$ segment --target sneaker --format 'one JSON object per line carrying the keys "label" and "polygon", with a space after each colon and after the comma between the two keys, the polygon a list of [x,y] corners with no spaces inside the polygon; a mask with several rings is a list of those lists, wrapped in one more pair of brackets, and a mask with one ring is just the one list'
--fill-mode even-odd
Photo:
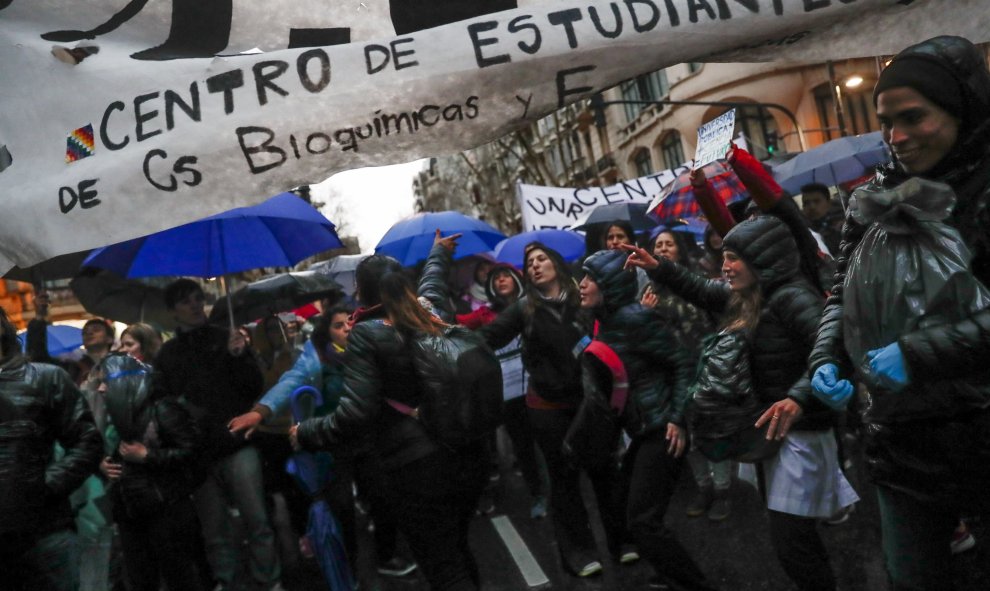
{"label": "sneaker", "polygon": [[687,507],[686,512],[687,516],[692,517],[698,517],[705,514],[709,509],[712,504],[714,495],[712,487],[708,485],[699,488]]}
{"label": "sneaker", "polygon": [[631,548],[623,550],[620,555],[618,559],[620,564],[631,564],[637,562],[640,558],[640,556],[636,550]]}
{"label": "sneaker", "polygon": [[543,495],[535,497],[535,498],[532,504],[530,512],[530,517],[533,519],[541,519],[546,517],[547,513],[547,499]]}
{"label": "sneaker", "polygon": [[728,490],[714,490],[714,498],[707,512],[708,519],[712,521],[723,521],[729,517],[731,512],[730,502],[728,496]]}
{"label": "sneaker", "polygon": [[833,526],[840,525],[848,521],[855,508],[855,503],[841,509],[831,516],[822,522],[826,525]]}
{"label": "sneaker", "polygon": [[967,551],[973,548],[976,543],[975,537],[971,533],[968,527],[964,522],[960,522],[960,526],[954,531],[950,544],[952,554],[959,554]]}
{"label": "sneaker", "polygon": [[577,576],[582,578],[597,575],[601,573],[603,569],[602,564],[598,561],[593,561],[580,568],[577,573]]}
{"label": "sneaker", "polygon": [[654,575],[648,579],[647,583],[648,589],[659,591],[667,591],[672,588],[658,575]]}
{"label": "sneaker", "polygon": [[378,573],[386,576],[397,577],[402,577],[407,575],[416,570],[417,564],[413,561],[396,556],[385,562],[379,563],[376,568]]}
{"label": "sneaker", "polygon": [[480,497],[476,511],[478,515],[489,515],[495,511],[495,503],[494,492],[486,490]]}
{"label": "sneaker", "polygon": [[280,583],[282,582],[276,582],[275,585],[269,588],[269,591],[287,591],[285,587]]}

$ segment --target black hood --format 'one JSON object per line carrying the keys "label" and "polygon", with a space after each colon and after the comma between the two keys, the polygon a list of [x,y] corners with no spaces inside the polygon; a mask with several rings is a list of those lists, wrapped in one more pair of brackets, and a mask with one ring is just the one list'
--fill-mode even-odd
{"label": "black hood", "polygon": [[119,354],[111,354],[104,358],[100,365],[107,385],[106,398],[106,407],[111,420],[124,441],[138,439],[144,434],[134,432],[141,428],[139,419],[140,413],[151,399],[150,367],[129,355]]}
{"label": "black hood", "polygon": [[606,313],[610,314],[622,307],[635,302],[638,289],[637,273],[624,268],[627,257],[626,251],[603,250],[595,253],[586,258],[582,266],[583,271],[596,283],[603,297],[603,307]]}
{"label": "black hood", "polygon": [[786,224],[774,216],[765,215],[744,221],[735,226],[723,239],[724,249],[737,253],[757,276],[765,295],[800,273],[800,257],[796,241]]}

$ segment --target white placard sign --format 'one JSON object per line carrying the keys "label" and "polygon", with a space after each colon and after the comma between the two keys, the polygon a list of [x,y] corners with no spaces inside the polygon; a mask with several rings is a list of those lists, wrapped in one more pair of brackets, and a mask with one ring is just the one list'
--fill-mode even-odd
{"label": "white placard sign", "polygon": [[252,3],[229,0],[0,0],[0,270],[147,234],[239,206],[250,205],[297,185],[320,182],[337,171],[451,153],[489,142],[560,107],[639,74],[688,61],[790,60],[803,62],[891,53],[934,34],[960,34],[979,42],[990,40],[990,15],[985,0],[627,0],[276,0]]}
{"label": "white placard sign", "polygon": [[731,109],[725,113],[699,127],[696,154],[691,168],[697,169],[724,157],[730,145],[732,144],[736,110]]}

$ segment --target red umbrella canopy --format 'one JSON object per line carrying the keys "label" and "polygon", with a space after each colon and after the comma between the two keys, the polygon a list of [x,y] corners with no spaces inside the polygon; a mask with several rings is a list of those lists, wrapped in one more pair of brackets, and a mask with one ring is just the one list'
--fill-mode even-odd
{"label": "red umbrella canopy", "polygon": [[[690,171],[679,176],[671,183],[648,205],[647,214],[661,223],[668,223],[680,220],[700,217],[702,212],[698,203],[694,196],[694,191],[690,181]],[[728,205],[748,198],[749,194],[736,174],[724,160],[718,160],[707,165],[702,168],[716,195]]]}

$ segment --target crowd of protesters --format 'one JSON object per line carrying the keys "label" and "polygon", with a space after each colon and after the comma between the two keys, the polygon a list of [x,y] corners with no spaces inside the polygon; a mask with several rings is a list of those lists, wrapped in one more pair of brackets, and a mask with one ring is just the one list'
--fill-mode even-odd
{"label": "crowd of protesters", "polygon": [[[783,571],[800,590],[836,590],[836,579],[818,525],[843,522],[860,497],[844,476],[843,432],[851,415],[879,501],[885,564],[894,590],[952,588],[950,555],[973,545],[964,518],[986,514],[990,487],[990,161],[990,73],[980,51],[963,38],[938,37],[904,50],[882,71],[873,96],[893,161],[841,205],[820,184],[803,187],[801,209],[745,150],[730,149],[726,160],[750,192],[750,207],[732,213],[719,202],[703,203],[711,225],[700,246],[676,227],[661,227],[640,238],[627,222],[603,227],[599,244],[573,266],[539,241],[526,246],[522,269],[480,261],[462,294],[452,287],[458,236],[437,237],[418,276],[383,254],[366,257],[356,269],[358,310],[325,301],[305,340],[298,325],[273,316],[233,331],[209,324],[200,284],[183,278],[167,286],[164,300],[178,327],[167,342],[150,325],[132,324],[116,340],[112,323],[96,319],[83,327],[84,356],[67,363],[46,355],[43,294],[23,354],[12,324],[0,309],[0,585],[13,589],[149,590],[282,589],[288,566],[313,555],[355,589],[358,553],[372,553],[379,574],[402,577],[419,568],[432,590],[473,591],[483,584],[467,535],[472,516],[489,511],[495,433],[456,446],[444,443],[416,413],[427,391],[413,345],[462,324],[501,367],[505,428],[529,493],[533,519],[548,515],[562,567],[574,577],[595,577],[609,564],[600,556],[579,480],[589,478],[612,564],[644,560],[653,570],[649,588],[709,590],[717,587],[664,521],[686,462],[698,487],[684,513],[718,522],[730,518],[733,469],[756,484],[767,507],[770,539]],[[306,493],[282,469],[295,448],[332,458],[333,478]],[[339,524],[344,550],[332,554],[307,531],[314,501],[323,502]],[[289,413],[306,387],[320,395],[303,422]],[[359,547],[358,511],[374,523],[373,549]],[[701,200],[707,180],[697,171],[691,179]]]}

